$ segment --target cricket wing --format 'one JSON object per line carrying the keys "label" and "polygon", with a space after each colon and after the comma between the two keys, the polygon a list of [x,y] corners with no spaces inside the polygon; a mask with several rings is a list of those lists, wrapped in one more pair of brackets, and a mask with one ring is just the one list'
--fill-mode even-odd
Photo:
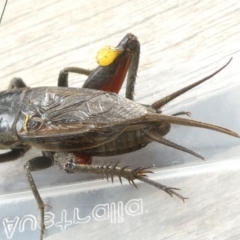
{"label": "cricket wing", "polygon": [[23,108],[21,117],[19,121],[21,128],[18,129],[19,137],[25,142],[44,150],[51,150],[55,151],[64,149],[71,150],[77,150],[94,147],[110,141],[116,138],[125,128],[129,122],[140,118],[146,114],[146,110],[143,106],[112,93],[87,89],[61,88],[38,88],[29,90],[26,94],[24,101],[27,101]]}

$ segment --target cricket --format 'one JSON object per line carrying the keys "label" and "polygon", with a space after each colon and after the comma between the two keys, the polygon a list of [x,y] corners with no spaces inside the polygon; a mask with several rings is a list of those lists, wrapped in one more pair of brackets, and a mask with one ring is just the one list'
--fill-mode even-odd
{"label": "cricket", "polygon": [[[183,200],[188,199],[177,192],[178,188],[165,186],[148,178],[148,174],[152,173],[152,165],[131,169],[127,166],[120,167],[118,163],[114,165],[110,162],[100,165],[91,165],[93,156],[111,156],[129,153],[140,149],[155,141],[162,144],[190,154],[197,158],[204,159],[201,155],[185,147],[172,142],[165,137],[171,130],[171,124],[208,129],[239,138],[240,136],[234,131],[215,125],[181,117],[181,115],[190,115],[186,112],[178,112],[170,116],[163,114],[161,108],[176,98],[210,79],[221,71],[230,63],[231,59],[223,66],[210,75],[163,98],[149,105],[140,104],[134,101],[134,89],[140,57],[140,42],[134,34],[128,32],[116,47],[105,47],[98,52],[97,59],[99,65],[96,69],[90,70],[77,67],[67,67],[60,71],[56,87],[43,87],[29,88],[21,78],[12,78],[7,90],[0,92],[0,105],[5,107],[0,111],[0,149],[9,149],[9,152],[0,155],[1,163],[20,159],[31,147],[42,151],[42,156],[38,156],[28,160],[24,166],[25,173],[34,196],[37,202],[40,213],[40,240],[43,239],[45,229],[44,222],[44,210],[47,205],[42,199],[33,179],[32,172],[45,169],[54,165],[68,173],[95,173],[113,181],[116,176],[121,181],[123,177],[136,187],[135,179],[144,182],[165,192],[171,196],[175,196]],[[88,77],[81,88],[69,88],[68,77],[70,73],[84,74]],[[126,77],[127,83],[125,98],[118,94]],[[1,22],[6,6],[6,2],[1,17]]]}

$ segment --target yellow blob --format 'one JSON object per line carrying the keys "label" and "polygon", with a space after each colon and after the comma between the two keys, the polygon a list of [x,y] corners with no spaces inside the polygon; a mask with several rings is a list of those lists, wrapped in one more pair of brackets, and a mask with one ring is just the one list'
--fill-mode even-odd
{"label": "yellow blob", "polygon": [[24,131],[27,131],[27,126],[29,119],[29,114],[26,114],[26,116],[23,127]]}
{"label": "yellow blob", "polygon": [[122,52],[123,50],[115,48],[116,47],[105,46],[107,47],[102,48],[97,54],[96,58],[97,62],[100,66],[107,66],[111,64]]}

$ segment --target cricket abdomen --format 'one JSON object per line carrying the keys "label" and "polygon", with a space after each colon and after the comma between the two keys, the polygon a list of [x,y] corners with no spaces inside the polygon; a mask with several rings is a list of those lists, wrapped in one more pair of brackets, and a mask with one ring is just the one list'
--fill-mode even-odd
{"label": "cricket abdomen", "polygon": [[122,133],[114,140],[99,146],[89,149],[82,150],[82,152],[88,154],[92,156],[109,156],[127,153],[134,151],[135,151],[144,147],[151,142],[151,140],[144,137],[144,131],[142,130],[137,130],[133,131],[127,131]]}

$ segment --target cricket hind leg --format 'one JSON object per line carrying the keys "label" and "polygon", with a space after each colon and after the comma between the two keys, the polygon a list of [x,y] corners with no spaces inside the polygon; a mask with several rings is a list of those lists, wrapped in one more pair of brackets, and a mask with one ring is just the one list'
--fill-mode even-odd
{"label": "cricket hind leg", "polygon": [[44,156],[51,159],[54,165],[56,165],[59,169],[63,169],[66,163],[69,159],[74,160],[75,163],[81,164],[85,164],[90,165],[92,162],[92,156],[89,155],[81,152],[81,151],[63,152],[56,152],[42,151],[43,156]]}
{"label": "cricket hind leg", "polygon": [[140,44],[138,41],[138,43],[134,51],[134,52],[130,66],[128,71],[126,87],[126,96],[125,96],[127,99],[134,100],[134,91],[137,74],[139,64],[140,54]]}
{"label": "cricket hind leg", "polygon": [[92,71],[92,70],[85,69],[77,67],[67,67],[69,68],[64,68],[64,69],[60,71],[58,79],[58,86],[61,87],[68,87],[68,77],[69,73],[74,73],[81,74],[89,76]]}
{"label": "cricket hind leg", "polygon": [[[99,65],[96,69],[92,71],[88,78],[83,85],[82,88],[87,88],[106,91],[110,92],[119,93],[119,92],[125,79],[127,75],[126,94],[126,98],[133,100],[134,96],[134,87],[138,68],[140,52],[140,44],[137,38],[133,34],[128,33],[119,43],[114,49],[114,47],[108,48],[104,48],[98,52],[97,57]],[[106,63],[102,64],[102,59],[107,60],[107,65]]]}
{"label": "cricket hind leg", "polygon": [[114,181],[114,176],[118,177],[121,184],[122,184],[122,178],[123,178],[127,179],[129,183],[133,185],[137,188],[136,184],[135,184],[134,180],[138,180],[144,182],[161,190],[167,193],[171,196],[176,196],[183,201],[187,198],[174,191],[175,190],[181,190],[177,188],[168,187],[164,185],[154,181],[148,179],[146,174],[150,173],[154,173],[153,172],[149,170],[149,167],[145,168],[146,167],[140,167],[133,170],[128,168],[128,166],[121,167],[117,167],[118,163],[114,164],[116,165],[111,166],[111,162],[107,164],[99,165],[86,165],[73,163],[75,162],[71,160],[66,163],[64,170],[68,173],[75,173],[79,172],[84,173],[94,173],[102,176],[103,179],[105,176],[108,181],[110,177],[112,182]]}
{"label": "cricket hind leg", "polygon": [[184,203],[186,199],[189,199],[186,197],[184,197],[175,191],[173,190],[180,190],[182,189],[171,187],[169,187],[162,184],[154,181],[146,177],[142,176],[137,176],[136,180],[137,179],[145,183],[157,188],[165,192],[171,196],[171,197],[175,196],[182,200]]}
{"label": "cricket hind leg", "polygon": [[80,151],[74,151],[72,152],[55,152],[53,156],[54,165],[55,165],[60,169],[64,169],[65,171],[65,165],[69,162],[67,161],[72,161],[77,164],[91,165],[92,161],[92,157],[90,155],[83,153]]}
{"label": "cricket hind leg", "polygon": [[[69,67],[62,70],[59,75],[58,82],[58,86],[64,87],[68,87],[68,75],[70,72],[75,73],[87,75],[88,79],[83,84],[82,88],[87,88],[106,91],[118,93],[120,90],[127,73],[126,98],[133,100],[134,98],[134,89],[137,73],[139,63],[140,53],[140,44],[136,37],[133,34],[129,33],[122,39],[116,48],[112,48],[108,51],[104,53],[104,57],[110,60],[108,64],[104,66],[100,65],[92,71],[76,67]],[[121,54],[116,56],[116,58],[111,55],[119,51],[120,50]]]}

